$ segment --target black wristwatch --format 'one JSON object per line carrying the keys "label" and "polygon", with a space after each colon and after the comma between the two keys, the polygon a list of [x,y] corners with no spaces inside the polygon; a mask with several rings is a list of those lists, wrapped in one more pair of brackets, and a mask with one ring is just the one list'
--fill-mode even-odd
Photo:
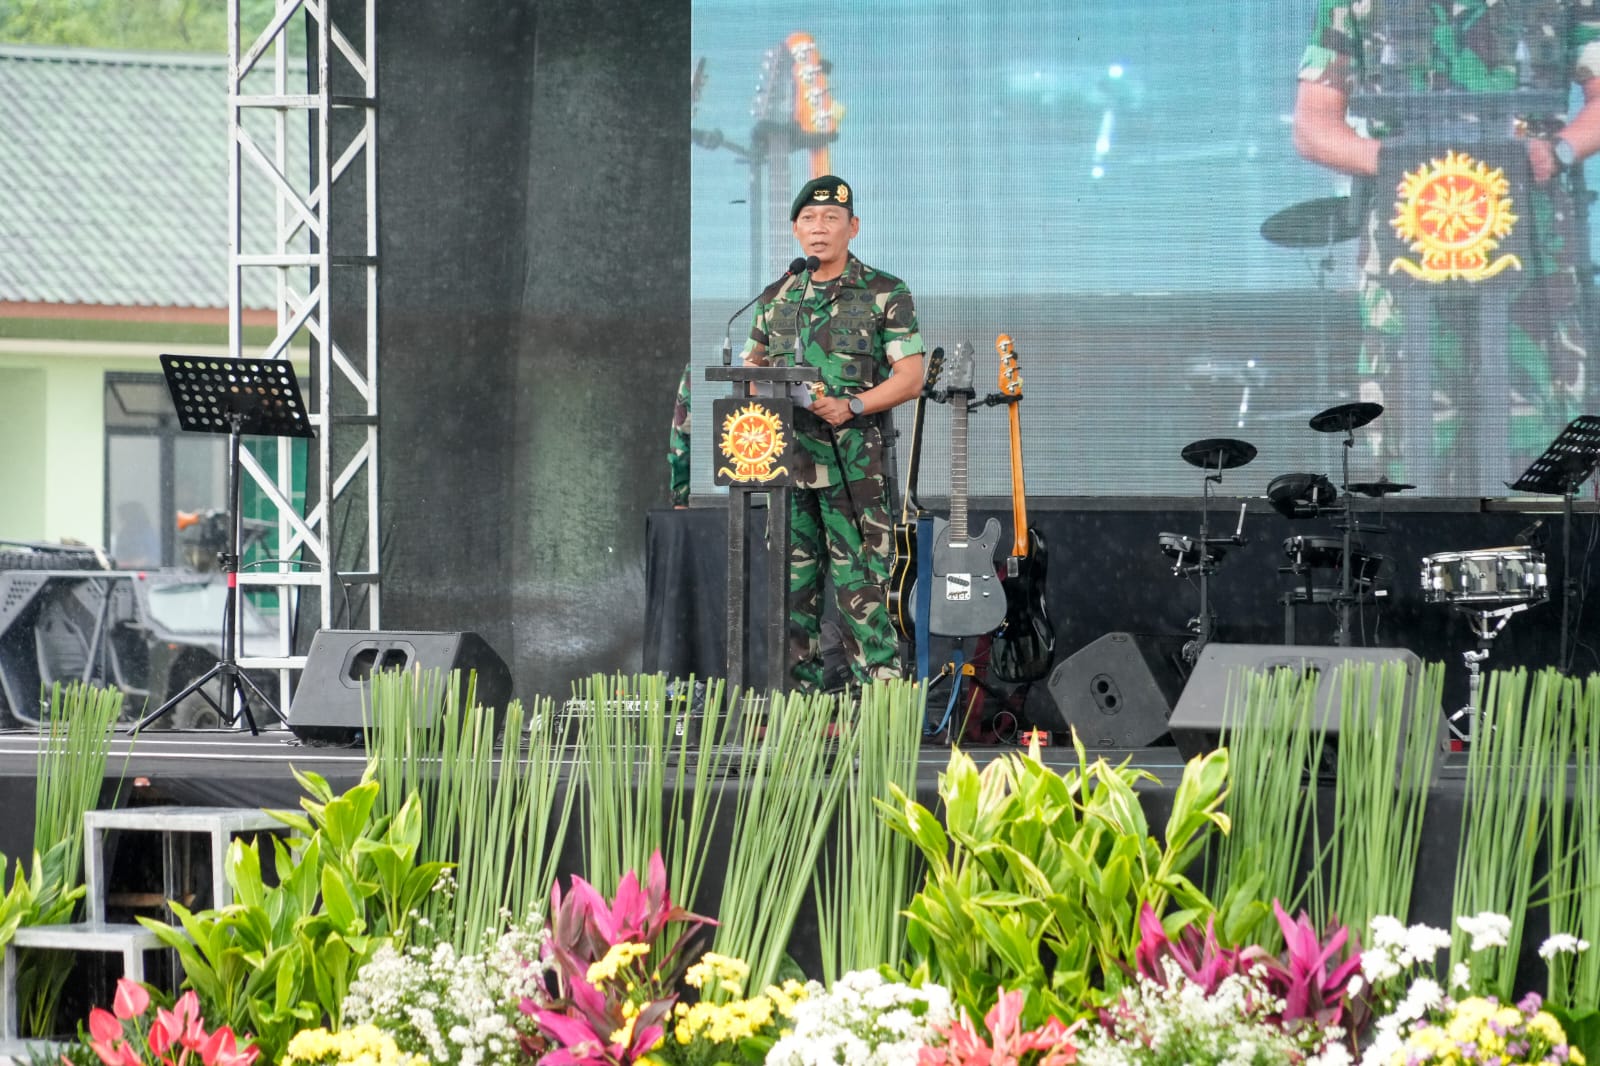
{"label": "black wristwatch", "polygon": [[859,395],[851,395],[848,400],[848,406],[852,416],[861,416],[864,412],[864,405]]}
{"label": "black wristwatch", "polygon": [[1552,153],[1561,170],[1570,170],[1578,161],[1576,151],[1570,142],[1561,137],[1556,137],[1551,141]]}

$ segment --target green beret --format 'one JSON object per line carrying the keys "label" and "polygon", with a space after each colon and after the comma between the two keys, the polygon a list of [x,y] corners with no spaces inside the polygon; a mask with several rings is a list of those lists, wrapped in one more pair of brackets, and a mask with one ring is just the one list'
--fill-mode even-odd
{"label": "green beret", "polygon": [[834,204],[845,207],[848,213],[853,216],[854,195],[851,188],[844,180],[832,175],[826,175],[807,181],[793,202],[791,209],[791,222],[795,221],[804,207],[808,205]]}

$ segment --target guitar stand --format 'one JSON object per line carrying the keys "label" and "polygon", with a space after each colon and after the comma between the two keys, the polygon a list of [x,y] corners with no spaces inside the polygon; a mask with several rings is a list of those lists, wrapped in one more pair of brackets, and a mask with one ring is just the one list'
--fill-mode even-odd
{"label": "guitar stand", "polygon": [[[981,675],[976,664],[976,654],[971,661],[965,657],[965,639],[959,639],[953,652],[953,658],[941,667],[938,674],[931,678],[928,685],[929,702],[942,683],[949,679],[951,688],[943,713],[937,722],[925,722],[924,736],[931,738],[944,737],[943,743],[952,743],[952,736],[964,735],[971,719],[971,703],[977,694],[969,692],[968,682],[996,700],[1009,703],[1011,695]],[[952,723],[964,692],[968,693],[967,708],[962,714],[959,730],[952,730]],[[1025,693],[1029,686],[1023,684],[1020,688]]]}

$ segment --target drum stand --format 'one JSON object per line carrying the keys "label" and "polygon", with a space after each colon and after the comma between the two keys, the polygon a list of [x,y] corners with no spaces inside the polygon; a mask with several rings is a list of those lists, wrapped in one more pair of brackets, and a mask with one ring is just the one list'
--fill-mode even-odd
{"label": "drum stand", "polygon": [[1237,525],[1230,537],[1211,537],[1209,523],[1209,507],[1212,483],[1221,484],[1222,470],[1244,465],[1254,458],[1257,450],[1247,442],[1231,439],[1206,439],[1189,444],[1183,449],[1182,458],[1206,471],[1203,481],[1201,522],[1198,538],[1163,532],[1159,539],[1163,551],[1174,559],[1172,574],[1187,576],[1198,575],[1200,601],[1198,615],[1189,621],[1188,629],[1195,636],[1183,646],[1182,655],[1188,664],[1195,665],[1204,646],[1214,638],[1215,618],[1210,604],[1209,581],[1229,546],[1243,546],[1246,542],[1243,533],[1246,505],[1241,504]]}
{"label": "drum stand", "polygon": [[1465,609],[1474,632],[1478,639],[1478,647],[1462,653],[1468,675],[1468,698],[1466,704],[1449,716],[1448,724],[1453,738],[1469,744],[1473,741],[1474,725],[1479,707],[1481,684],[1481,664],[1489,658],[1492,642],[1506,626],[1513,614],[1527,609],[1531,604],[1521,603],[1491,610]]}

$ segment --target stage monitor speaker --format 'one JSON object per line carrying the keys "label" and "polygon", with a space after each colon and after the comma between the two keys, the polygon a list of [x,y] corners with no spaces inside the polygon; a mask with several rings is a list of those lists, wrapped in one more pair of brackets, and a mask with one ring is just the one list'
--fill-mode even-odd
{"label": "stage monitor speaker", "polygon": [[[482,637],[473,632],[365,631],[323,630],[316,632],[287,718],[290,729],[300,738],[349,742],[362,734],[364,707],[362,687],[377,670],[461,671],[464,699],[467,672],[476,671],[476,702],[488,708],[503,709],[510,697],[511,679],[508,667]],[[430,721],[434,708],[422,708],[420,712]]]}
{"label": "stage monitor speaker", "polygon": [[[1172,737],[1185,758],[1218,748],[1230,702],[1240,701],[1246,674],[1251,671],[1269,672],[1281,667],[1317,676],[1313,715],[1316,727],[1327,737],[1323,771],[1331,770],[1341,726],[1341,666],[1370,664],[1374,667],[1369,706],[1376,706],[1384,666],[1391,663],[1404,664],[1406,681],[1402,713],[1407,727],[1416,711],[1414,704],[1423,664],[1413,651],[1396,648],[1348,648],[1296,645],[1229,644],[1212,642],[1205,646],[1169,720]],[[1446,721],[1440,707],[1427,710],[1438,718],[1434,741],[1441,750],[1447,739]]]}
{"label": "stage monitor speaker", "polygon": [[1149,746],[1165,738],[1173,705],[1183,688],[1181,649],[1186,638],[1111,632],[1081,648],[1054,668],[1047,683],[1058,716],[1052,720],[1036,712],[1037,723],[1059,733],[1075,730],[1087,748],[1129,748]]}

